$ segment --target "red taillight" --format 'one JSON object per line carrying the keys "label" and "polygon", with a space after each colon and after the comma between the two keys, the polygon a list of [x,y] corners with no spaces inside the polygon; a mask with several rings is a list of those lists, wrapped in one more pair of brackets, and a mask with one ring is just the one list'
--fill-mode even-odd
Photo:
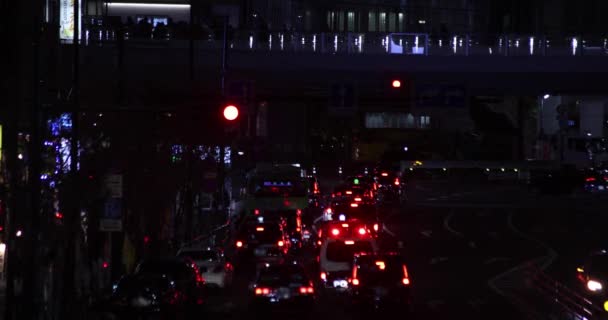
{"label": "red taillight", "polygon": [[300,287],[300,294],[310,294],[314,293],[314,291],[313,287]]}
{"label": "red taillight", "polygon": [[243,242],[241,241],[237,241],[236,243],[236,247],[239,248],[243,247]]}
{"label": "red taillight", "polygon": [[355,279],[352,280],[352,284],[355,286],[358,286],[360,284],[359,280],[355,278]]}
{"label": "red taillight", "polygon": [[354,198],[354,201],[359,202],[363,201],[362,200],[362,198],[358,197]]}
{"label": "red taillight", "polygon": [[400,185],[400,181],[399,178],[396,178],[394,182],[394,183],[396,186]]}
{"label": "red taillight", "polygon": [[265,230],[264,227],[256,227],[256,231],[261,232],[263,232]]}
{"label": "red taillight", "polygon": [[367,231],[366,230],[365,228],[359,228],[358,233],[361,235],[365,235]]}
{"label": "red taillight", "polygon": [[388,175],[388,173],[384,172],[381,174],[383,177],[387,177]]}
{"label": "red taillight", "polygon": [[337,236],[340,234],[340,230],[338,229],[334,229],[336,228],[332,229],[332,235]]}
{"label": "red taillight", "polygon": [[325,272],[321,272],[320,274],[320,278],[323,280],[326,280],[327,278],[327,274]]}
{"label": "red taillight", "polygon": [[279,242],[278,240],[278,245],[279,247],[283,247],[284,245],[284,241],[280,240]]}
{"label": "red taillight", "polygon": [[270,289],[268,288],[256,288],[255,290],[255,294],[258,295],[268,295],[270,293]]}
{"label": "red taillight", "polygon": [[410,283],[410,282],[409,278],[403,278],[402,283],[405,285],[409,285]]}
{"label": "red taillight", "polygon": [[56,212],[55,215],[56,218],[59,219],[63,219],[64,216],[63,215],[61,212]]}
{"label": "red taillight", "polygon": [[586,182],[592,182],[596,181],[596,178],[594,177],[588,177],[587,179],[586,177]]}
{"label": "red taillight", "polygon": [[107,269],[109,266],[108,262],[105,262],[105,260],[102,264],[102,268]]}
{"label": "red taillight", "polygon": [[317,240],[317,245],[321,246],[322,244],[323,243],[319,240],[318,242]]}
{"label": "red taillight", "polygon": [[302,210],[301,209],[297,209],[296,212],[297,215],[301,215],[302,214]]}
{"label": "red taillight", "polygon": [[340,225],[343,227],[346,228],[350,227],[349,226],[349,224],[345,223],[344,223]]}
{"label": "red taillight", "polygon": [[379,225],[378,224],[374,224],[373,227],[374,231],[376,231],[376,233],[379,229]]}
{"label": "red taillight", "polygon": [[357,207],[360,206],[356,203],[352,203],[351,202],[350,207]]}
{"label": "red taillight", "polygon": [[346,191],[345,194],[350,195],[352,195],[352,191]]}
{"label": "red taillight", "polygon": [[255,215],[259,215],[260,214],[260,210],[259,209],[255,209],[254,212]]}

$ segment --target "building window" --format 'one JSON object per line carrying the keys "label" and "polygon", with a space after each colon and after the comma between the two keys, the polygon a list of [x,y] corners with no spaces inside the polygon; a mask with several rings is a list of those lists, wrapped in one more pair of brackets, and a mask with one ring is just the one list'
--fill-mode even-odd
{"label": "building window", "polygon": [[420,123],[419,128],[424,129],[430,128],[430,117],[428,116],[420,116]]}
{"label": "building window", "polygon": [[365,114],[365,128],[372,129],[412,129],[416,128],[416,124],[414,116],[412,114],[400,112],[372,112]]}
{"label": "building window", "polygon": [[328,12],[327,15],[327,24],[328,28],[330,31],[334,31],[335,29],[335,12]]}
{"label": "building window", "polygon": [[398,16],[398,31],[400,32],[404,32],[404,15],[403,13],[399,13]]}
{"label": "building window", "polygon": [[341,11],[339,11],[338,14],[338,31],[343,32],[345,27],[345,12]]}
{"label": "building window", "polygon": [[380,13],[379,22],[379,31],[382,32],[386,32],[386,12],[382,12]]}
{"label": "building window", "polygon": [[355,13],[353,12],[348,12],[347,17],[347,31],[350,32],[354,32],[355,30]]}
{"label": "building window", "polygon": [[397,23],[396,14],[392,12],[390,13],[389,14],[389,32],[394,32],[396,31],[396,27]]}
{"label": "building window", "polygon": [[368,14],[368,31],[371,32],[376,32],[377,30],[377,17],[375,12],[370,11]]}

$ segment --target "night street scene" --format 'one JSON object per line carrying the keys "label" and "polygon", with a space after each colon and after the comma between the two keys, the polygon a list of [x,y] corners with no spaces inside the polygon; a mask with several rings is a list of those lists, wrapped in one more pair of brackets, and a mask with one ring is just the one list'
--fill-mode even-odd
{"label": "night street scene", "polygon": [[470,319],[608,320],[608,24],[608,0],[0,0],[0,35],[3,41],[0,74],[0,320],[245,319],[281,320]]}

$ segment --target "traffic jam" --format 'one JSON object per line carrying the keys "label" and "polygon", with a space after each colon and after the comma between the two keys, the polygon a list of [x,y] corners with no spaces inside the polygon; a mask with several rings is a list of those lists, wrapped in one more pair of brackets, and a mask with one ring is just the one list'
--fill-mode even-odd
{"label": "traffic jam", "polygon": [[210,310],[221,300],[238,300],[246,310],[255,310],[257,315],[291,315],[304,316],[314,314],[317,305],[325,299],[339,299],[346,301],[348,310],[356,313],[394,311],[405,314],[411,305],[411,286],[413,281],[406,260],[396,245],[385,245],[391,237],[385,230],[382,220],[391,209],[404,201],[403,188],[399,173],[378,169],[371,174],[346,177],[325,194],[321,193],[318,181],[312,176],[301,177],[301,171],[288,168],[275,167],[256,171],[248,176],[248,183],[239,207],[241,211],[221,245],[205,247],[194,245],[180,249],[175,257],[150,258],[140,262],[133,273],[122,277],[98,306],[107,315],[132,317],[142,315],[156,315],[162,318],[184,318]]}

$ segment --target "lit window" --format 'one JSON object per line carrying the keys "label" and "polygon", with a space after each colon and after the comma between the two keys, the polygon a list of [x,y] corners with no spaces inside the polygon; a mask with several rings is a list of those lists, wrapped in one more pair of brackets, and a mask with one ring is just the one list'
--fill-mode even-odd
{"label": "lit window", "polygon": [[371,10],[368,15],[368,31],[371,32],[376,32],[377,30],[377,17],[375,12],[371,12]]}
{"label": "lit window", "polygon": [[379,31],[382,32],[386,32],[386,12],[382,12],[380,13],[379,22]]}
{"label": "lit window", "polygon": [[347,27],[349,32],[354,32],[355,30],[355,13],[353,12],[348,12],[347,17]]}

